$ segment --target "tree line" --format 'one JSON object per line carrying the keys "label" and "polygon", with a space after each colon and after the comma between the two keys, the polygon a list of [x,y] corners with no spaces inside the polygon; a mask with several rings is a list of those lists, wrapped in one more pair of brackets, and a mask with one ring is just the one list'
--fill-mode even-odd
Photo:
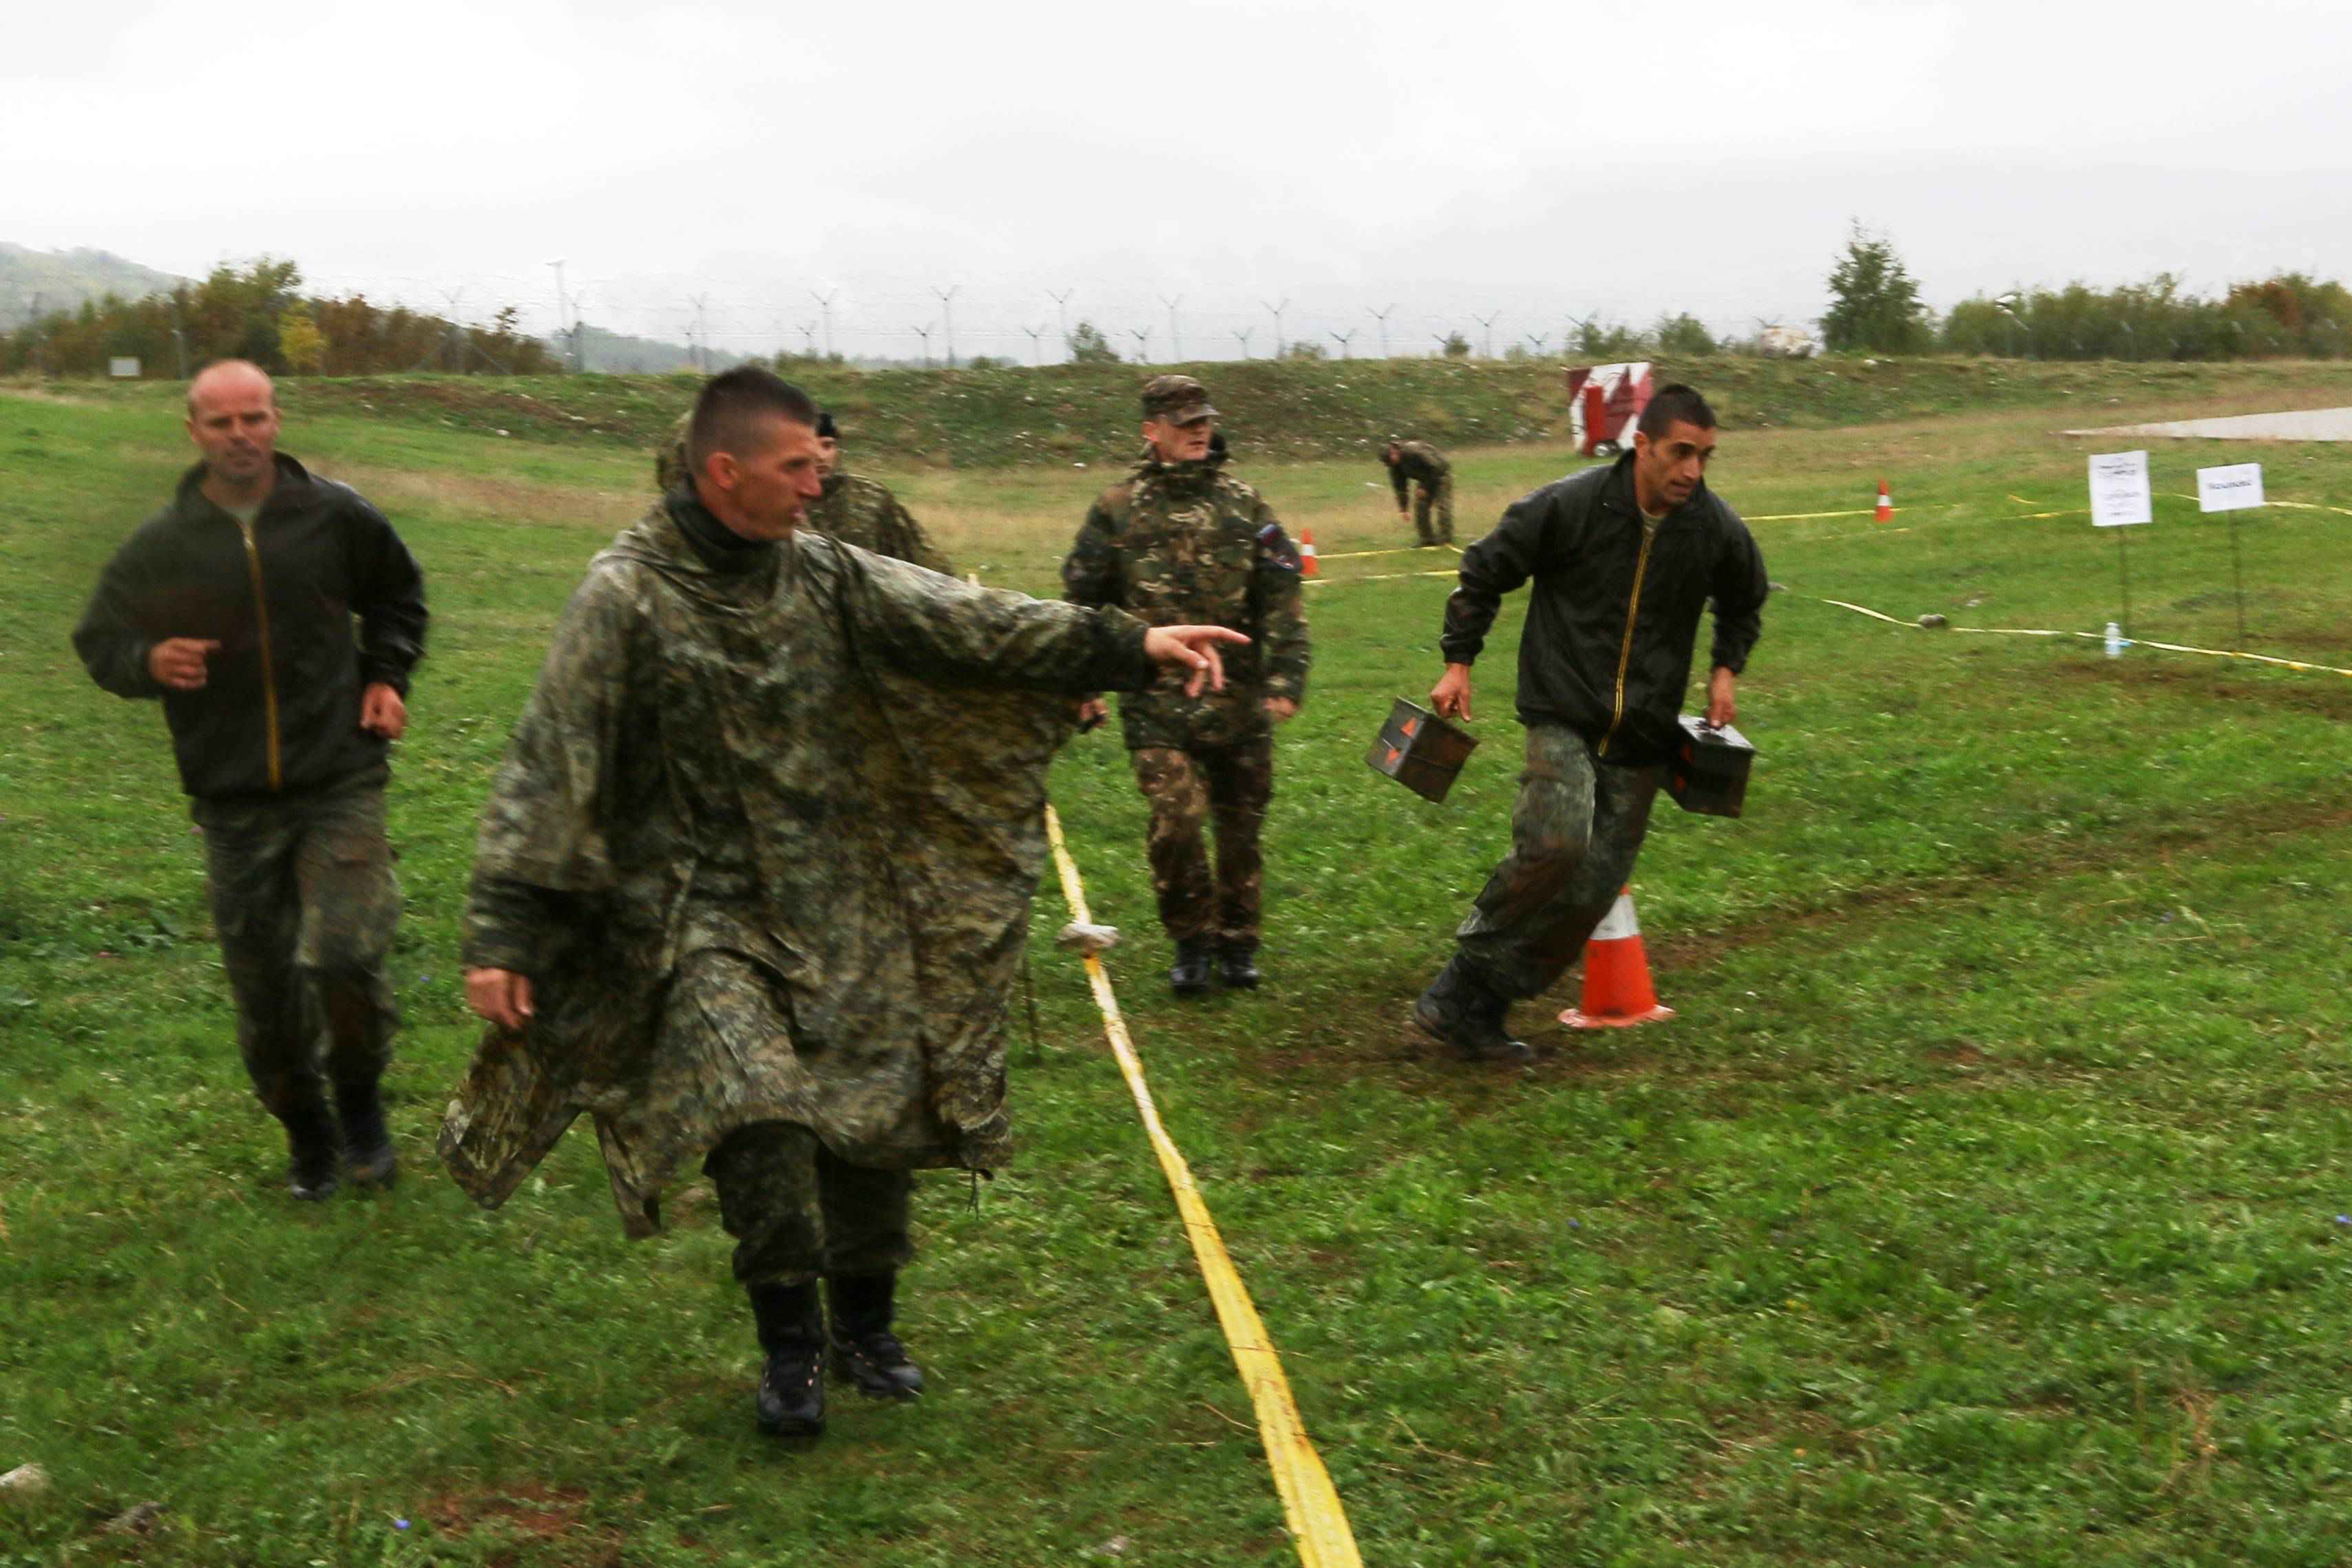
{"label": "tree line", "polygon": [[2144,283],[2101,289],[2078,282],[2061,287],[2025,287],[1963,301],[1940,319],[1919,298],[1919,288],[1887,237],[1857,227],[1826,280],[1833,303],[1822,320],[1824,346],[1833,351],[1914,354],[1935,352],[2042,360],[2208,361],[2273,357],[2336,359],[2352,350],[2352,295],[2341,284],[2291,271],[2230,286],[2219,298],[2192,294],[2169,272]]}
{"label": "tree line", "polygon": [[297,263],[263,256],[241,268],[224,263],[203,280],[131,300],[108,294],[72,311],[44,316],[0,336],[0,373],[104,376],[115,359],[136,358],[145,377],[183,377],[213,359],[248,359],[275,375],[363,375],[427,370],[459,372],[546,373],[563,368],[546,344],[520,331],[514,306],[495,312],[488,327],[467,326],[431,313],[379,305],[358,294],[335,298],[304,294]]}

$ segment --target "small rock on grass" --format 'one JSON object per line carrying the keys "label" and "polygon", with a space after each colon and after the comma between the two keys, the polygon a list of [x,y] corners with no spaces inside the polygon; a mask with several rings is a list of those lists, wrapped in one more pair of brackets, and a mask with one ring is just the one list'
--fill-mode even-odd
{"label": "small rock on grass", "polygon": [[45,1494],[50,1487],[50,1479],[44,1467],[37,1463],[26,1463],[0,1475],[0,1493],[14,1498],[29,1498]]}
{"label": "small rock on grass", "polygon": [[152,1500],[140,1503],[106,1521],[102,1528],[107,1533],[145,1535],[151,1531],[156,1521],[164,1511],[164,1504]]}

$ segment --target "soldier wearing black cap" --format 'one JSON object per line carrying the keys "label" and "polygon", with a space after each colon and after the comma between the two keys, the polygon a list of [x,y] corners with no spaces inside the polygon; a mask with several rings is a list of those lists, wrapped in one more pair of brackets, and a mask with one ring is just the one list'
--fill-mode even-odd
{"label": "soldier wearing black cap", "polygon": [[[1206,993],[1218,979],[1234,988],[1257,986],[1263,876],[1260,834],[1272,788],[1272,727],[1294,716],[1302,701],[1310,656],[1297,554],[1265,499],[1211,456],[1215,411],[1200,382],[1186,375],[1160,375],[1141,389],[1147,459],[1128,479],[1103,493],[1090,510],[1063,570],[1066,599],[1082,604],[1118,606],[1153,624],[1211,623],[1243,631],[1254,641],[1226,656],[1226,689],[1192,697],[1167,682],[1121,697],[1122,726],[1139,786],[1151,806],[1147,845],[1161,922],[1177,946],[1171,984],[1181,996]],[[1217,841],[1213,870],[1203,838],[1212,818]]]}

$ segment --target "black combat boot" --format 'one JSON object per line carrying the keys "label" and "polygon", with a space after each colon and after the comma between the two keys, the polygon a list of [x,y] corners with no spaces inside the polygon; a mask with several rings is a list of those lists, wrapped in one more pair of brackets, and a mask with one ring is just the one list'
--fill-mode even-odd
{"label": "black combat boot", "polygon": [[338,1083],[335,1088],[335,1104],[341,1134],[342,1157],[347,1174],[359,1186],[390,1189],[397,1179],[397,1158],[385,1123],[377,1082],[372,1080],[362,1083]]}
{"label": "black combat boot", "polygon": [[1220,975],[1224,986],[1234,988],[1254,989],[1261,984],[1263,976],[1254,961],[1258,944],[1253,940],[1223,940],[1219,947]]}
{"label": "black combat boot", "polygon": [[315,1083],[305,1081],[298,1085],[289,1084],[278,1096],[278,1103],[272,1107],[287,1132],[289,1148],[288,1187],[293,1197],[308,1202],[324,1201],[337,1190],[340,1164],[336,1125],[325,1098]]}
{"label": "black combat boot", "polygon": [[770,1436],[815,1437],[824,1430],[824,1337],[818,1288],[813,1281],[796,1285],[754,1284],[747,1287],[766,1361],[755,1397],[755,1416],[760,1431]]}
{"label": "black combat boot", "polygon": [[1510,1037],[1505,1026],[1510,1000],[1484,980],[1457,953],[1415,1003],[1414,1019],[1423,1030],[1445,1043],[1464,1061],[1523,1064],[1532,1061],[1535,1053],[1528,1044]]}
{"label": "black combat boot", "polygon": [[1179,939],[1176,961],[1170,972],[1171,988],[1179,996],[1206,995],[1213,988],[1212,967],[1214,947],[1213,940],[1206,936]]}
{"label": "black combat boot", "polygon": [[827,1287],[832,1307],[831,1343],[832,1368],[836,1375],[850,1378],[863,1394],[872,1397],[908,1401],[919,1396],[924,1389],[924,1377],[892,1331],[896,1273],[827,1277]]}

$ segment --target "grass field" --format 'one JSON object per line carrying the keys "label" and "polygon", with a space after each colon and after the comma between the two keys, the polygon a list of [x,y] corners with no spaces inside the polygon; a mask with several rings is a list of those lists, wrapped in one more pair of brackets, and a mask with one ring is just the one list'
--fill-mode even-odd
{"label": "grass field", "polygon": [[[1370,1563],[2337,1563],[2352,1521],[2352,1000],[2347,1000],[2352,678],[2144,650],[1884,624],[1822,600],[1976,627],[2095,631],[2116,613],[2116,539],[2060,511],[2084,505],[2074,398],[1840,429],[1733,431],[1713,482],[1750,516],[1866,510],[1884,474],[1900,514],[1756,522],[1777,592],[1741,703],[1762,758],[1740,822],[1660,813],[1635,887],[1668,1023],[1588,1039],[1545,1028],[1536,1067],[1505,1073],[1436,1061],[1401,1023],[1506,836],[1517,733],[1507,715],[1516,604],[1480,668],[1481,748],[1444,807],[1413,799],[1360,760],[1391,700],[1427,690],[1445,582],[1431,556],[1330,557],[1404,544],[1376,465],[1240,464],[1326,556],[1309,706],[1279,737],[1265,992],[1181,1008],[1165,995],[1133,788],[1108,732],[1074,745],[1055,787],[1097,913],[1129,936],[1109,958],[1159,1101],[1253,1291]],[[66,640],[97,567],[186,460],[168,402],[106,390],[79,400],[0,395],[0,1468],[46,1466],[46,1499],[0,1504],[0,1563],[1278,1563],[1294,1560],[1241,1389],[1075,964],[1049,945],[1061,901],[1041,893],[1034,963],[1042,1038],[1013,1047],[1020,1160],[986,1186],[926,1177],[904,1329],[935,1390],[913,1409],[845,1405],[821,1447],[784,1452],[751,1431],[755,1351],[706,1189],[673,1194],[674,1235],[624,1242],[589,1138],[572,1137],[502,1212],[476,1212],[435,1166],[431,1136],[471,1044],[453,953],[475,813],[554,617],[590,554],[643,506],[646,455],[613,439],[490,434],[310,393],[285,446],[383,504],[425,565],[436,620],[392,798],[408,909],[396,974],[410,1024],[388,1087],[406,1173],[397,1195],[297,1207],[279,1189],[283,1146],[241,1082],[192,838],[156,715],[90,686]],[[2236,637],[2228,526],[2183,500],[2197,464],[2261,458],[2273,498],[2352,509],[2352,452],[2157,447],[2158,523],[2130,543],[2135,634],[2220,649]],[[884,469],[954,556],[994,582],[1045,590],[1100,471]],[[2249,648],[2352,669],[2352,514],[2273,507],[2241,523]],[[2099,422],[2343,399],[2333,382],[2103,392]],[[1573,460],[1540,442],[1459,452],[1463,533]],[[143,1501],[164,1505],[144,1538],[103,1527]]]}

